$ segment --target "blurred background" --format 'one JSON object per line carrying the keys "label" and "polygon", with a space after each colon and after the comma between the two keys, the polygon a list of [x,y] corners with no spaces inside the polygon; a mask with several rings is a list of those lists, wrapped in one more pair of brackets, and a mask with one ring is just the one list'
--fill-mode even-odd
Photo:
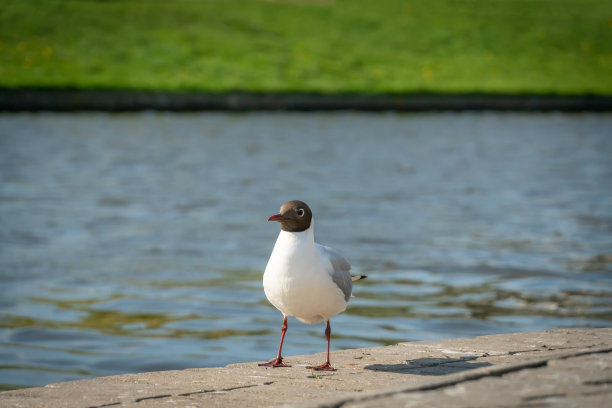
{"label": "blurred background", "polygon": [[[1,113],[0,123],[0,388],[7,389],[120,373],[213,366],[271,359],[277,350],[282,315],[266,301],[260,279],[280,228],[265,221],[285,201],[298,198],[309,203],[316,217],[316,240],[338,249],[367,280],[357,283],[347,311],[333,320],[332,350],[498,333],[612,325],[612,116],[608,113],[543,113],[443,112],[415,114],[338,112],[154,113]],[[0,89],[55,88],[213,92],[233,91],[343,93],[451,93],[605,95],[612,94],[612,5],[603,1],[390,1],[169,1],[7,1],[0,9]],[[325,351],[324,325],[304,325],[291,318],[283,352],[288,356]]]}

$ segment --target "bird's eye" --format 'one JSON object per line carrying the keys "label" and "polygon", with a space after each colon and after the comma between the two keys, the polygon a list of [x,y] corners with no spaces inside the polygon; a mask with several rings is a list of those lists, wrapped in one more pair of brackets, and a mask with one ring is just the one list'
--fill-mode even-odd
{"label": "bird's eye", "polygon": [[304,215],[304,211],[301,207],[299,210],[298,208],[297,215],[301,217]]}

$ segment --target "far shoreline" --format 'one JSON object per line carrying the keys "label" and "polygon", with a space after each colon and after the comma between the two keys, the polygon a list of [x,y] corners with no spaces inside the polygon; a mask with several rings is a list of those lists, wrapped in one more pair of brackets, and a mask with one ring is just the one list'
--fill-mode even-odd
{"label": "far shoreline", "polygon": [[0,112],[36,112],[40,111],[63,112],[95,111],[110,112],[133,112],[151,110],[180,112],[201,111],[233,111],[238,112],[261,111],[349,111],[380,112],[384,111],[407,112],[456,111],[573,112],[612,112],[612,95],[511,94],[457,93],[366,94],[360,93],[340,93],[334,94],[312,93],[274,93],[237,91],[220,93],[155,91],[145,90],[109,89],[24,88],[0,88]]}

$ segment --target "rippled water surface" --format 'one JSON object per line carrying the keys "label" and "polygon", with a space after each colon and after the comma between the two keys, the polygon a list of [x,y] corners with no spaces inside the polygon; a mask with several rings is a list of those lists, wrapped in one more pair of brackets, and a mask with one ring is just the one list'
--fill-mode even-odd
{"label": "rippled water surface", "polygon": [[[317,241],[338,248],[353,265],[353,271],[370,277],[357,285],[347,311],[332,320],[332,349],[373,346],[398,342],[566,327],[612,325],[612,115],[599,115],[452,113],[413,115],[373,114],[170,114],[144,113],[140,114],[24,114],[0,116],[0,384],[8,388],[128,372],[212,366],[273,358],[278,344],[282,315],[267,303],[261,285],[262,272],[279,230],[278,224],[265,222],[286,199],[305,199],[315,212]],[[290,319],[285,355],[324,351],[323,324],[309,326]]]}

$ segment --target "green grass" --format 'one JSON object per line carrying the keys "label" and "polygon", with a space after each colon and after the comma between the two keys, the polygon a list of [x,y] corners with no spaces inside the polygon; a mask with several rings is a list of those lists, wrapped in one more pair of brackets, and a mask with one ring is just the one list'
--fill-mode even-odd
{"label": "green grass", "polygon": [[193,0],[154,1],[148,0],[5,0],[0,7],[0,87],[45,87],[116,88],[180,91],[324,92],[408,93],[415,92],[452,92],[595,94],[612,94],[612,0],[339,0],[335,1]]}

